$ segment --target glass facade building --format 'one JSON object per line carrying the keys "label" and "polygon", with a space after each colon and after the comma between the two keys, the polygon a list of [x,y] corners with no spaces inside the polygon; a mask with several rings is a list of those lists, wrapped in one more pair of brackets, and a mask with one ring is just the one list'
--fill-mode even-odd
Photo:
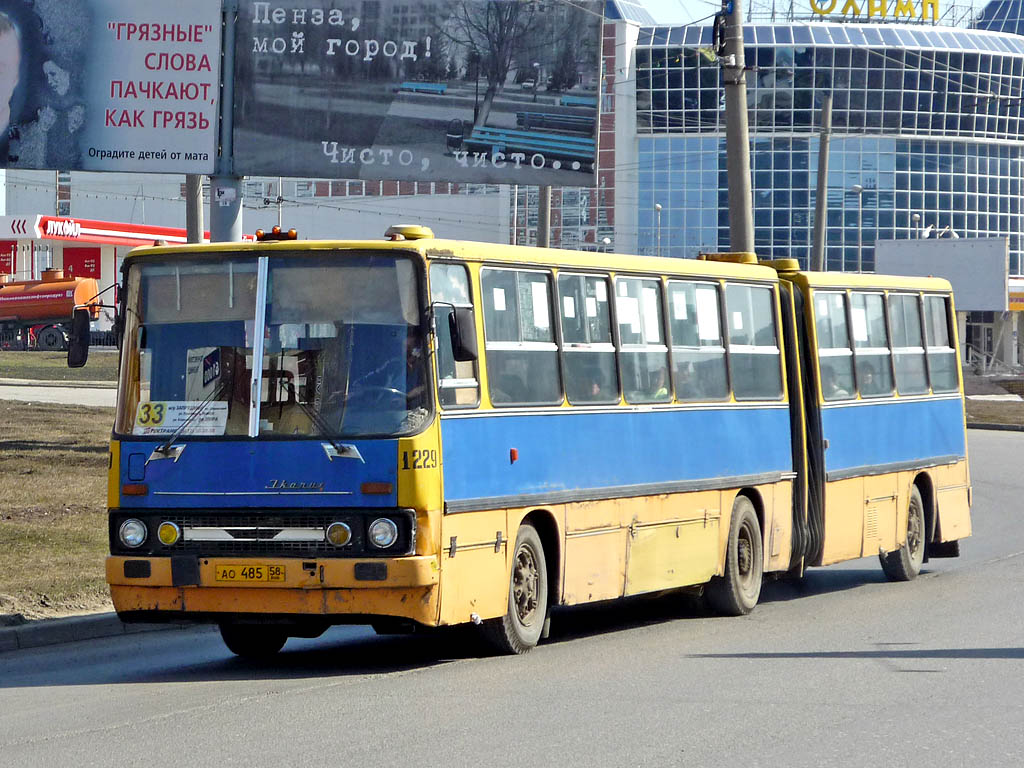
{"label": "glass facade building", "polygon": [[[749,24],[744,28],[756,252],[763,258],[795,258],[808,265],[812,244],[818,163],[821,107],[826,92],[834,94],[827,187],[826,268],[873,270],[875,240],[924,236],[1009,237],[1011,275],[1022,274],[1024,151],[1024,38],[1003,29],[991,11],[980,28],[947,28],[922,24],[804,23]],[[636,246],[639,252],[681,257],[729,248],[724,98],[720,67],[711,53],[711,27],[647,27],[639,29],[635,47],[636,139]]]}

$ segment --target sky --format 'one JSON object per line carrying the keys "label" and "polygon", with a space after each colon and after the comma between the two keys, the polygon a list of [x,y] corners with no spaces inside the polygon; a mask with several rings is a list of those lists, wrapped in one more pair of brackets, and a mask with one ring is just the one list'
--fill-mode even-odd
{"label": "sky", "polygon": [[[660,23],[669,24],[684,24],[706,19],[721,8],[721,0],[637,0],[645,5],[654,18]],[[742,8],[745,16],[751,6],[756,10],[766,14],[774,5],[780,12],[789,7],[791,0],[743,0]],[[796,14],[810,15],[810,4],[805,0],[795,0]]]}
{"label": "sky", "polygon": [[648,9],[651,14],[659,23],[672,24],[680,24],[692,22],[712,15],[721,7],[721,3],[710,0],[640,0]]}

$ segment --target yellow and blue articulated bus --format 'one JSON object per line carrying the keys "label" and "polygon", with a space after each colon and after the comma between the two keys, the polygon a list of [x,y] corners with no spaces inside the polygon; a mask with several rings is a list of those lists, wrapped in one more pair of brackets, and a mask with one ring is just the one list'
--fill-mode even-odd
{"label": "yellow and blue articulated bus", "polygon": [[135,249],[125,260],[121,313],[121,366],[108,488],[111,553],[105,569],[116,610],[125,621],[216,622],[229,649],[243,656],[268,656],[293,636],[314,637],[335,623],[367,623],[384,632],[473,622],[500,651],[524,653],[543,639],[551,608],[673,589],[701,590],[715,610],[736,616],[754,609],[765,574],[801,576],[805,568],[877,554],[888,578],[911,580],[928,557],[955,556],[970,527],[964,408],[951,290],[945,280],[799,272],[795,262],[757,263],[751,254],[727,254],[682,260],[565,251],[435,239],[425,227],[393,227],[382,241],[300,241],[296,239]]}

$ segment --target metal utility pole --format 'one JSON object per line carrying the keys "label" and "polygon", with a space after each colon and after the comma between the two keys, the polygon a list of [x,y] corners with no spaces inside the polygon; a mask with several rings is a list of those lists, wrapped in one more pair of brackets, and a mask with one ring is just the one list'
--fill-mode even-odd
{"label": "metal utility pole", "polygon": [[[221,90],[220,152],[215,173],[211,178],[210,222],[211,240],[215,242],[228,241],[242,241],[242,178],[234,174],[232,158],[233,126],[234,80],[231,76],[225,78]],[[234,73],[235,47],[235,33],[238,11],[238,0],[223,0],[223,72]]]}
{"label": "metal utility pole", "polygon": [[832,92],[826,92],[823,99],[821,121],[821,134],[819,148],[819,157],[817,175],[817,186],[811,266],[811,271],[823,271],[825,267],[824,253],[825,247],[825,230],[827,210],[827,186],[829,151],[829,144],[831,128]]}
{"label": "metal utility pole", "polygon": [[512,216],[511,239],[511,245],[517,245],[518,207],[518,185],[514,184],[512,187],[512,194],[513,198],[512,203]]}
{"label": "metal utility pole", "polygon": [[188,243],[202,243],[204,239],[204,228],[202,182],[202,176],[189,173],[186,177],[186,226]]}
{"label": "metal utility pole", "polygon": [[655,203],[656,221],[656,254],[659,258],[661,255],[661,217],[662,207],[660,203]]}
{"label": "metal utility pole", "polygon": [[537,247],[550,247],[550,222],[551,190],[551,186],[541,186],[539,190],[538,213]]}
{"label": "metal utility pole", "polygon": [[858,197],[857,237],[857,272],[862,274],[863,270],[862,248],[863,244],[863,195],[864,189],[862,185],[858,184],[854,184],[851,189]]}
{"label": "metal utility pole", "polygon": [[726,111],[726,141],[730,234],[730,251],[754,252],[754,234],[752,204],[747,103],[745,77],[745,61],[740,3],[735,0],[723,0],[723,14],[725,21],[722,31],[721,50],[722,70],[725,89]]}
{"label": "metal utility pole", "polygon": [[277,196],[277,224],[280,228],[282,226],[283,212],[283,181],[282,177],[278,177]]}

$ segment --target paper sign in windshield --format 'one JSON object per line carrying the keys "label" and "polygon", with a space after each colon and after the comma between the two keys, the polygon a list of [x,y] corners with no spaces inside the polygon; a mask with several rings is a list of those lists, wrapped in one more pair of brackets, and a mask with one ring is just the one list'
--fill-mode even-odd
{"label": "paper sign in windshield", "polygon": [[143,436],[173,434],[188,423],[180,433],[186,436],[219,436],[225,434],[228,414],[228,402],[208,402],[204,407],[202,401],[163,401],[161,402],[143,402],[138,405],[133,434]]}
{"label": "paper sign in windshield", "polygon": [[220,383],[221,371],[221,353],[219,347],[200,347],[188,349],[186,361],[186,386],[185,397],[191,401],[201,401],[209,399]]}

